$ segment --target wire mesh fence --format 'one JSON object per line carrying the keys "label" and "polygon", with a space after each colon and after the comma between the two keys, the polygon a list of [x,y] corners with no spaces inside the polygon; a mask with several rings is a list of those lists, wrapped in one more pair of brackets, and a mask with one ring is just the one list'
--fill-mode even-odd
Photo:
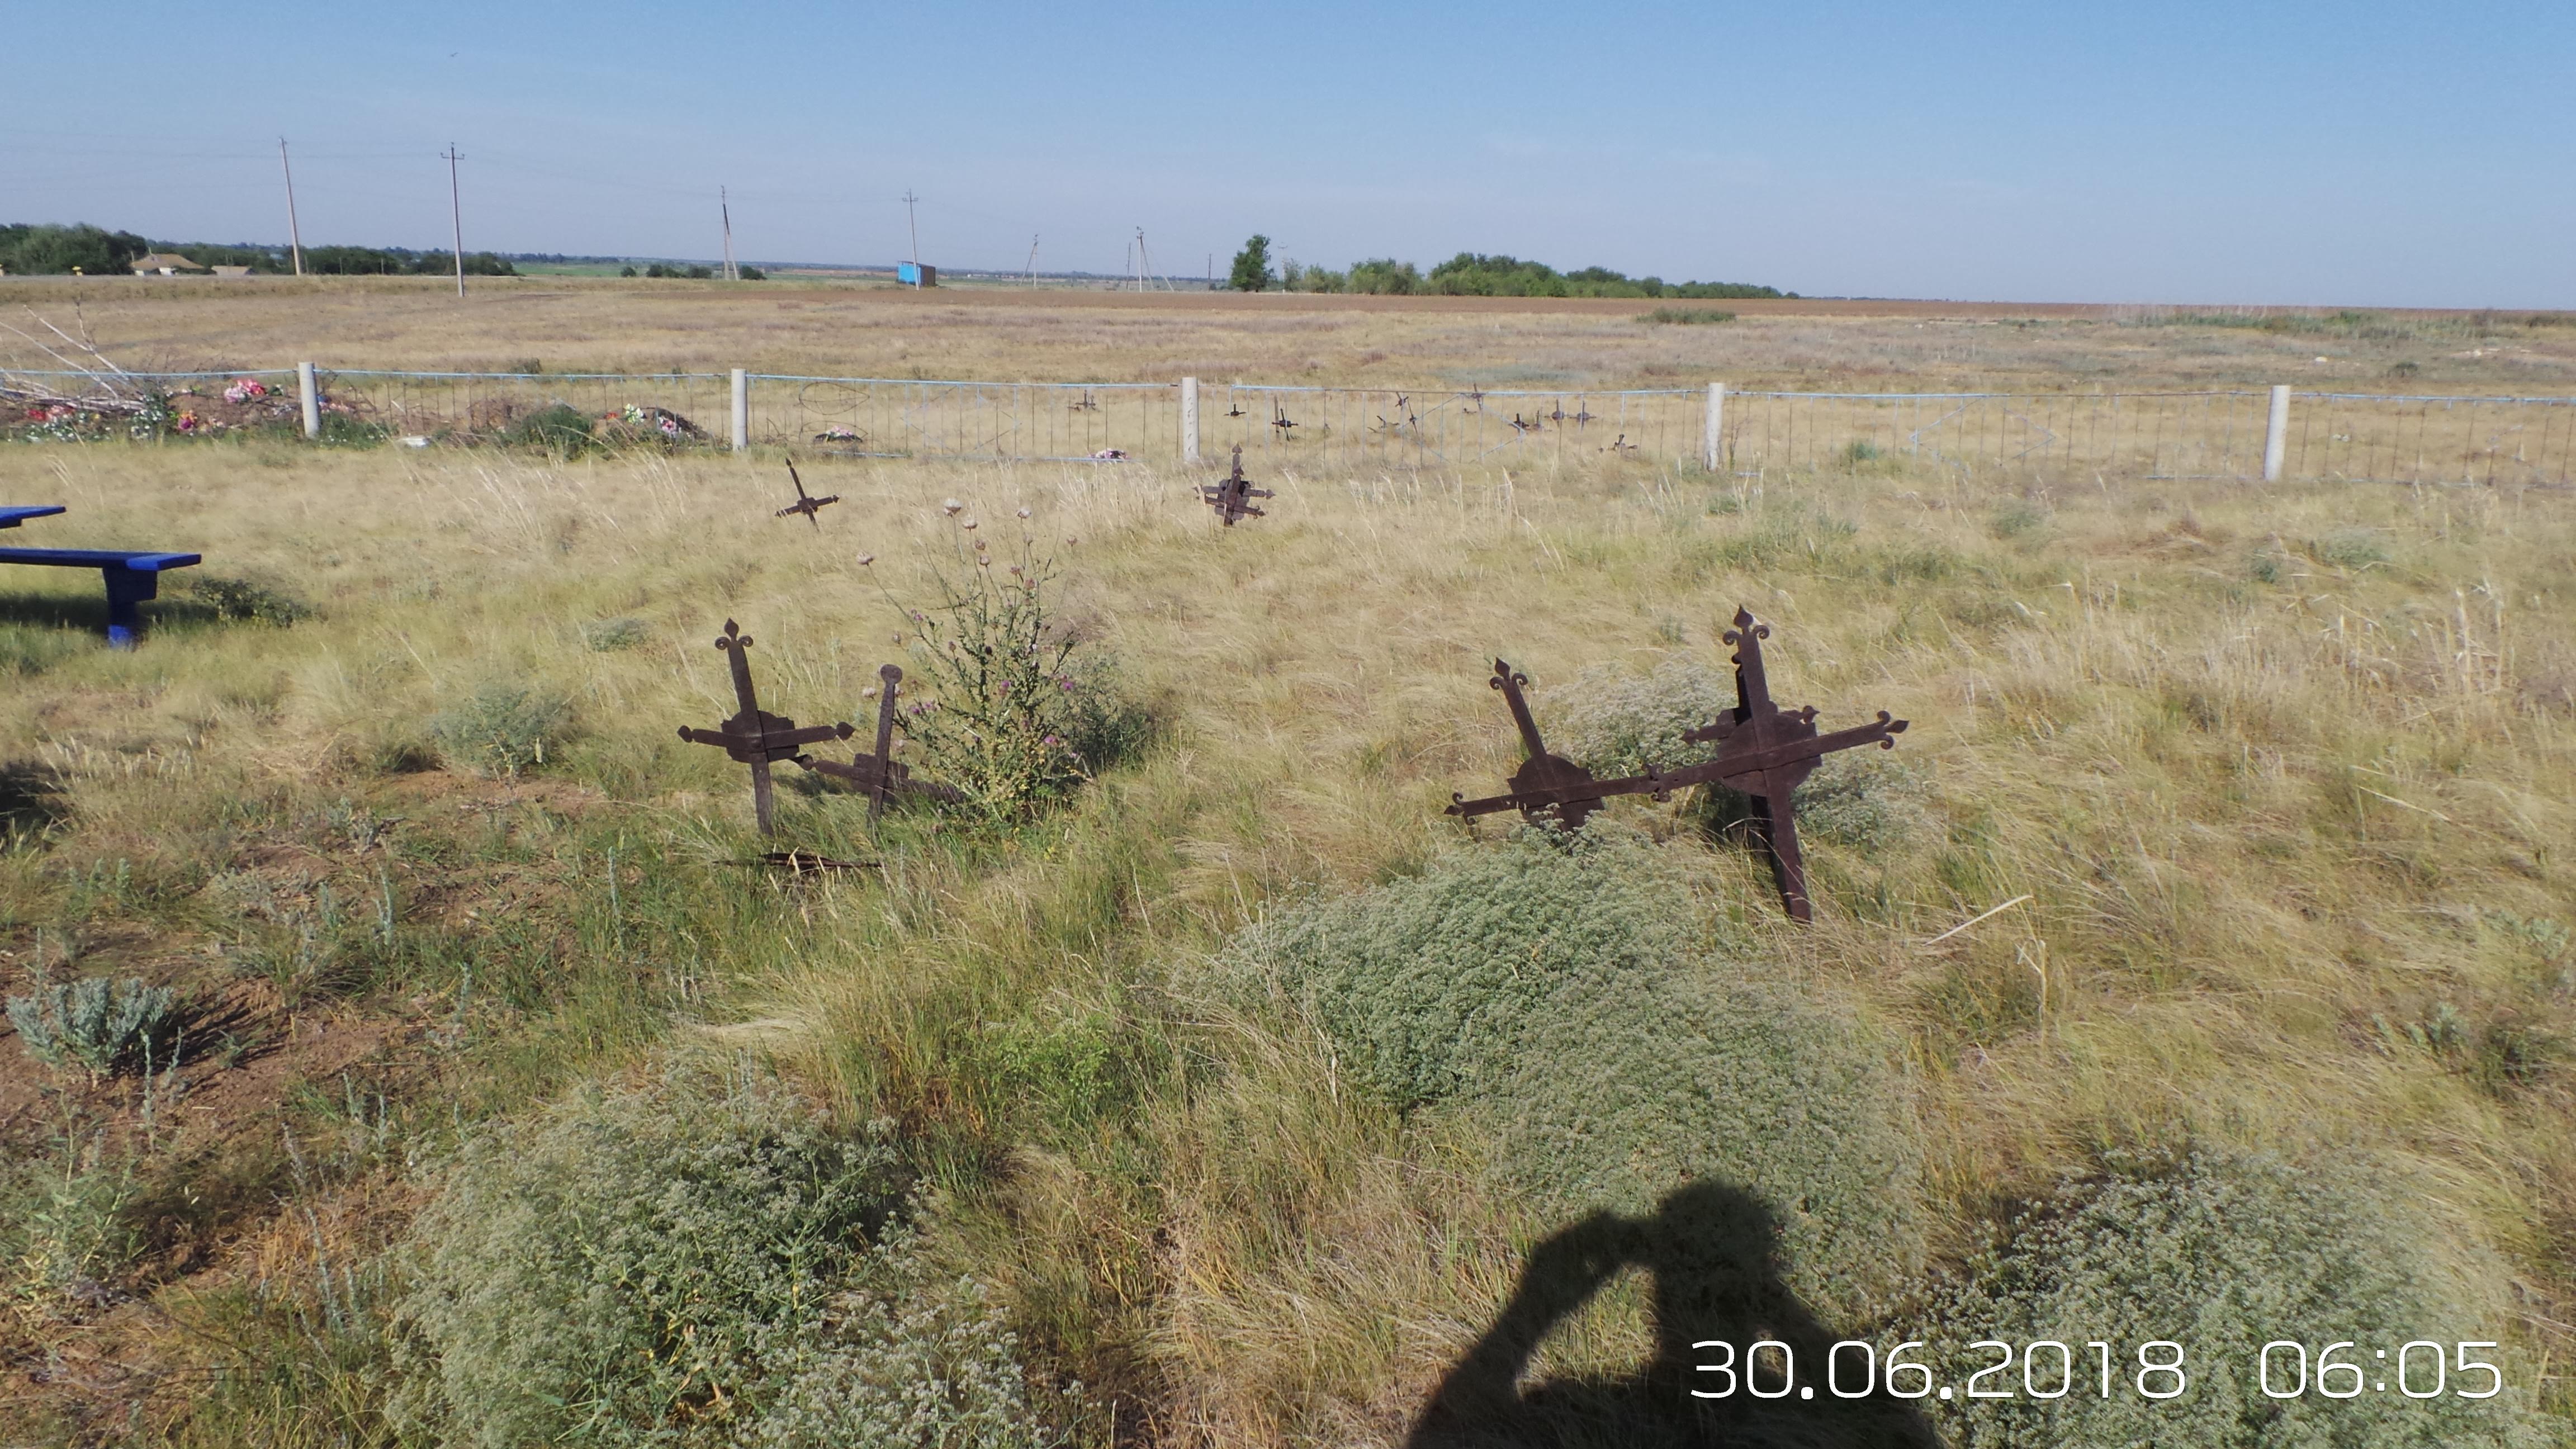
{"label": "wire mesh fence", "polygon": [[1703,449],[1707,393],[1701,389],[1581,392],[1326,388],[1233,384],[1201,390],[1200,423],[1202,452],[1221,457],[1240,445],[1250,455],[1308,458],[1323,467],[1436,468],[1592,457],[1644,457],[1668,464],[1698,457]]}
{"label": "wire mesh fence", "polygon": [[[1866,467],[1882,459],[2003,483],[2096,478],[2259,479],[2264,473],[2270,394],[2256,389],[2121,393],[1819,393],[1726,391],[1718,410],[1717,468],[1755,478]],[[1707,459],[1711,394],[1705,389],[1518,391],[1313,387],[1238,383],[1197,388],[1197,450],[1212,464],[1238,446],[1272,467],[1303,461],[1318,469],[1444,469],[1522,463],[1640,459],[1660,466],[1696,466]],[[741,440],[830,456],[1071,462],[1184,459],[1184,388],[1177,383],[989,383],[749,374]],[[370,433],[456,443],[556,439],[575,422],[584,436],[724,447],[735,439],[728,374],[497,374],[342,370],[317,373],[325,421],[344,419]],[[2294,393],[2280,442],[2283,477],[2428,484],[2576,486],[2576,398]],[[165,374],[0,371],[0,396],[26,412],[17,436],[72,439],[122,430],[135,398],[169,404],[146,418],[175,418],[187,407],[218,429],[291,421],[296,386],[293,370]],[[82,400],[126,400],[117,429],[62,425],[57,414]],[[233,396],[254,380],[263,390],[250,402]]]}
{"label": "wire mesh fence", "polygon": [[[588,425],[613,420],[697,440],[722,443],[728,436],[728,377],[722,374],[497,374],[350,370],[317,373],[317,384],[327,410],[396,435],[455,441],[516,437],[533,430],[543,432],[562,408]],[[664,414],[680,420],[678,429],[660,428]]]}
{"label": "wire mesh fence", "polygon": [[2405,396],[2305,393],[2295,396],[2285,446],[2285,476],[2435,484],[2568,486],[2576,481],[2576,398]]}
{"label": "wire mesh fence", "polygon": [[1180,449],[1180,390],[1176,384],[1066,384],[880,380],[762,374],[747,378],[750,439],[842,456],[1061,461],[1149,457],[1176,460]]}
{"label": "wire mesh fence", "polygon": [[2238,478],[2261,475],[2268,395],[2254,392],[2195,392],[2112,394],[1822,394],[1747,392],[1726,395],[1721,465],[1743,475],[1852,466],[1901,457],[1984,478],[2048,480],[2094,474],[2160,478]]}

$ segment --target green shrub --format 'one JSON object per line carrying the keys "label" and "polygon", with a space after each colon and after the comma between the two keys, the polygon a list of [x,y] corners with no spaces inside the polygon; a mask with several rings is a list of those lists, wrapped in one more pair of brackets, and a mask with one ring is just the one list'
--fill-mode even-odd
{"label": "green shrub", "polygon": [[1854,440],[1846,445],[1838,454],[1840,461],[1847,467],[1858,467],[1881,460],[1886,454],[1875,442],[1867,440]]}
{"label": "green shrub", "polygon": [[28,1052],[48,1066],[78,1065],[96,1080],[124,1067],[142,1067],[148,1056],[166,1057],[176,1025],[174,988],[148,985],[136,978],[115,981],[102,977],[41,986],[34,994],[8,997],[6,1012]]}
{"label": "green shrub", "polygon": [[2010,539],[2030,533],[2044,526],[2050,517],[2047,510],[2026,500],[2010,500],[1997,507],[1990,518],[1989,529],[1998,539]]}
{"label": "green shrub", "polygon": [[1712,668],[1686,655],[1669,655],[1642,677],[1616,665],[1592,665],[1568,684],[1541,691],[1535,702],[1555,750],[1604,778],[1637,775],[1652,767],[1674,767],[1708,757],[1708,747],[1684,743],[1684,733],[1708,724],[1737,707],[1738,693],[1732,674]]}
{"label": "green shrub", "polygon": [[571,706],[566,698],[534,686],[499,680],[484,682],[454,708],[435,715],[430,722],[431,733],[450,767],[464,767],[489,776],[512,777],[545,764],[550,754],[557,754],[571,724]]}
{"label": "green shrub", "polygon": [[[395,1312],[403,1385],[393,1407],[399,1421],[448,1445],[505,1446],[573,1441],[609,1445],[707,1441],[752,1422],[771,1401],[791,1400],[795,1376],[820,1371],[816,1354],[843,1292],[867,1292],[888,1282],[892,1237],[870,1249],[899,1209],[905,1185],[885,1129],[854,1137],[831,1133],[794,1100],[672,1079],[651,1090],[578,1097],[469,1140],[438,1177],[439,1192],[411,1231],[412,1284]],[[894,1344],[870,1363],[936,1360],[938,1344]]]}
{"label": "green shrub", "polygon": [[[2261,1395],[2254,1366],[2265,1342],[2297,1340],[2314,1356],[2333,1341],[2358,1343],[2344,1358],[2395,1375],[2372,1354],[2416,1340],[2496,1339],[2507,1317],[2501,1264],[2465,1248],[2420,1207],[2359,1163],[2307,1167],[2264,1155],[2204,1151],[2175,1156],[2117,1158],[2100,1180],[2072,1186],[2026,1213],[1935,1297],[1916,1336],[1959,1355],[1934,1371],[1947,1384],[1993,1357],[1964,1352],[1969,1340],[2063,1341],[2085,1356],[2088,1340],[2115,1344],[2115,1393],[2107,1399],[2083,1387],[2063,1398],[1930,1404],[1959,1449],[2052,1444],[2188,1444],[2197,1449],[2269,1449],[2273,1446],[2435,1446],[2542,1443],[2522,1403],[2529,1376],[2508,1371],[2505,1395],[2482,1403],[2450,1395],[2417,1402],[2390,1390],[2337,1401],[2318,1394],[2278,1400]],[[2184,1345],[2187,1379],[2182,1396],[2155,1402],[2127,1390],[2138,1370],[2137,1345],[2157,1339]],[[2286,1349],[2276,1361],[2278,1387],[2295,1365]],[[2094,1372],[2090,1355],[2079,1360],[2078,1378]]]}
{"label": "green shrub", "polygon": [[1696,308],[1660,307],[1639,316],[1638,321],[1651,324],[1686,325],[1704,325],[1729,323],[1736,320],[1737,314],[1731,311]]}
{"label": "green shrub", "polygon": [[583,626],[581,631],[584,642],[592,650],[598,652],[617,652],[632,648],[644,642],[650,635],[649,627],[641,618],[619,617],[591,622]]}
{"label": "green shrub", "polygon": [[1525,831],[1506,843],[1444,855],[1420,876],[1278,914],[1236,939],[1221,966],[1241,982],[1270,986],[1297,1003],[1335,1041],[1355,1075],[1398,1107],[1412,1108],[1474,1089],[1517,1067],[1532,1030],[1587,998],[1630,991],[1662,974],[1705,941],[1708,928],[1687,876],[1666,853],[1613,826],[1598,824],[1566,840]]}
{"label": "green shrub", "polygon": [[2382,531],[2364,527],[2346,527],[2330,532],[2312,544],[2312,552],[2320,562],[2347,569],[2362,569],[2388,562],[2392,554]]}
{"label": "green shrub", "polygon": [[188,593],[226,620],[253,622],[285,627],[312,616],[313,611],[307,603],[271,583],[218,575],[200,575],[192,572],[184,577]]}
{"label": "green shrub", "polygon": [[1033,1416],[1014,1334],[976,1283],[938,1279],[898,1228],[871,1255],[877,1291],[842,1295],[830,1303],[822,1330],[796,1343],[778,1373],[769,1404],[735,1441],[744,1449],[843,1449],[847,1446],[920,1446],[924,1449],[1039,1449],[1068,1442]]}
{"label": "green shrub", "polygon": [[[1893,752],[1864,749],[1828,755],[1793,793],[1801,838],[1849,846],[1866,851],[1883,849],[1915,833],[1929,830],[1935,821],[1927,806],[1929,783],[1923,773]],[[1723,814],[1732,802],[1713,800],[1708,808]]]}
{"label": "green shrub", "polygon": [[561,401],[518,415],[499,430],[496,441],[509,445],[537,448],[565,457],[576,455],[598,446],[593,419],[579,409]]}
{"label": "green shrub", "polygon": [[1108,662],[1085,656],[1086,638],[1056,622],[1047,590],[1056,574],[1024,536],[1016,563],[998,564],[969,517],[959,521],[957,574],[935,573],[938,603],[903,611],[912,628],[903,636],[914,663],[905,692],[919,691],[904,708],[903,725],[927,774],[962,791],[971,809],[995,820],[1022,820],[1145,743],[1152,723],[1141,707],[1119,693]]}
{"label": "green shrub", "polygon": [[1791,1288],[1830,1319],[1864,1316],[1893,1302],[1921,1268],[1927,1216],[1921,1200],[1922,1156],[1907,1092],[1877,1034],[1782,984],[1704,970],[1590,995],[1547,1014],[1524,1047],[1519,1066],[1478,1109],[1500,1141],[1505,1176],[1562,1221],[1599,1208],[1645,1214],[1663,1194],[1686,1183],[1713,1178],[1754,1192],[1769,1204],[1780,1228],[1779,1257]]}

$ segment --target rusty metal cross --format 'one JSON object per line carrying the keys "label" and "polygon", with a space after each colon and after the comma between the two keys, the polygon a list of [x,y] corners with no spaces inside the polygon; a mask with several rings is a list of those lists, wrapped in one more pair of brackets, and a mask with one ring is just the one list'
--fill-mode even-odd
{"label": "rusty metal cross", "polygon": [[1233,466],[1229,477],[1201,487],[1202,498],[1222,519],[1225,526],[1232,527],[1241,517],[1266,517],[1263,510],[1251,504],[1250,499],[1275,497],[1274,491],[1253,488],[1241,468],[1241,446],[1233,448]]}
{"label": "rusty metal cross", "polygon": [[810,495],[803,488],[793,462],[789,458],[787,466],[798,495],[798,501],[776,511],[775,516],[782,517],[802,513],[819,533],[819,521],[816,515],[822,507],[840,501],[839,495],[829,495],[817,498]]}
{"label": "rusty metal cross", "polygon": [[1521,737],[1526,756],[1523,766],[1508,778],[1509,793],[1470,801],[1455,793],[1446,813],[1470,818],[1516,807],[1531,824],[1549,819],[1570,829],[1580,829],[1592,812],[1602,807],[1606,794],[1634,792],[1603,785],[1585,768],[1548,751],[1522,692],[1530,680],[1498,657],[1488,686],[1503,693]]}
{"label": "rusty metal cross", "polygon": [[729,618],[714,646],[726,652],[740,710],[714,730],[679,727],[681,740],[724,748],[733,759],[751,767],[757,827],[764,836],[776,834],[770,764],[795,758],[803,745],[851,736],[855,728],[847,723],[799,727],[790,719],[763,712],[758,705],[745,653],[754,640],[740,632],[736,623]]}
{"label": "rusty metal cross", "polygon": [[1672,784],[1715,782],[1744,793],[1752,803],[1754,839],[1767,851],[1786,913],[1801,922],[1812,919],[1796,825],[1793,792],[1829,753],[1873,744],[1889,750],[1909,724],[1882,710],[1872,723],[1824,734],[1817,732],[1813,705],[1794,712],[1780,709],[1770,698],[1761,644],[1771,630],[1741,607],[1723,641],[1733,644],[1740,701],[1733,712],[1682,736],[1688,742],[1718,744],[1717,758],[1664,777]]}
{"label": "rusty metal cross", "polygon": [[792,758],[805,769],[858,786],[870,799],[868,819],[871,829],[877,824],[890,794],[917,794],[950,801],[964,799],[962,792],[941,783],[913,780],[908,766],[892,758],[898,691],[904,672],[892,663],[880,666],[881,691],[873,753],[860,753],[847,765],[799,753]]}
{"label": "rusty metal cross", "polygon": [[1668,772],[1651,766],[1644,775],[1599,781],[1582,767],[1547,751],[1521,691],[1529,681],[1498,659],[1492,686],[1505,694],[1528,757],[1505,794],[1471,801],[1455,794],[1447,813],[1470,817],[1516,808],[1533,824],[1547,818],[1576,829],[1611,796],[1646,793],[1660,800],[1691,786],[1717,783],[1745,794],[1751,800],[1753,836],[1769,857],[1785,911],[1800,922],[1812,919],[1795,819],[1793,793],[1826,754],[1872,744],[1888,749],[1909,723],[1881,710],[1875,722],[1829,733],[1818,732],[1815,707],[1784,711],[1770,697],[1761,643],[1771,630],[1741,607],[1723,641],[1734,645],[1739,702],[1731,712],[1682,736],[1688,743],[1717,745],[1714,757]]}

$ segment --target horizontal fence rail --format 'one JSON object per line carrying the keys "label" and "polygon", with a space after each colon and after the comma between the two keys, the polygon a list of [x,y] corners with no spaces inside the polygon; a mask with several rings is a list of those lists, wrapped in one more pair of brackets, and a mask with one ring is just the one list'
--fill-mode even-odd
{"label": "horizontal fence rail", "polygon": [[[2576,398],[2392,395],[2235,389],[2083,393],[1837,393],[1689,388],[1551,391],[1179,383],[1014,383],[742,373],[530,374],[311,369],[140,373],[0,370],[1,427],[35,439],[109,435],[46,424],[68,407],[150,397],[212,418],[217,429],[264,424],[326,435],[337,422],[371,435],[446,442],[559,440],[568,425],[592,436],[718,446],[770,445],[822,456],[1008,461],[1147,461],[1222,467],[1235,447],[1265,467],[1442,469],[1525,463],[1634,460],[1759,478],[1900,464],[2000,482],[2053,482],[2103,477],[2242,480],[2282,477],[2452,485],[2576,486]],[[247,378],[267,389],[251,402],[216,405]]]}

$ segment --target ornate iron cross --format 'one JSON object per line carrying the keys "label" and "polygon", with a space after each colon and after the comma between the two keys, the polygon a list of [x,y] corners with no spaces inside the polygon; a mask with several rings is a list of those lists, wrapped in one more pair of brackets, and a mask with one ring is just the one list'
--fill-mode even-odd
{"label": "ornate iron cross", "polygon": [[745,652],[755,642],[728,618],[723,636],[713,643],[727,655],[740,710],[714,730],[679,727],[681,740],[724,748],[733,759],[751,767],[757,826],[764,837],[776,834],[770,764],[795,758],[803,745],[848,737],[856,731],[849,723],[799,727],[790,719],[766,713],[758,707]]}
{"label": "ornate iron cross", "polygon": [[1241,468],[1241,446],[1233,448],[1233,468],[1228,478],[1201,487],[1202,499],[1218,513],[1227,527],[1232,527],[1241,517],[1265,517],[1264,511],[1248,501],[1255,498],[1267,499],[1275,496],[1273,491],[1253,488]]}
{"label": "ornate iron cross", "polygon": [[816,515],[822,507],[840,501],[839,495],[829,495],[818,498],[808,495],[792,462],[789,458],[787,466],[798,495],[797,501],[777,511],[774,516],[783,517],[795,514],[805,515],[819,533],[819,521]]}
{"label": "ornate iron cross", "polygon": [[1663,777],[1671,788],[1714,781],[1746,794],[1752,803],[1754,837],[1767,851],[1786,913],[1802,922],[1812,919],[1796,826],[1793,793],[1828,753],[1874,744],[1889,750],[1909,724],[1881,710],[1875,722],[1820,735],[1813,705],[1794,712],[1780,709],[1770,698],[1761,646],[1771,629],[1741,607],[1723,641],[1733,644],[1740,702],[1733,712],[1682,736],[1687,742],[1718,744],[1717,758]]}
{"label": "ornate iron cross", "polygon": [[1800,922],[1812,919],[1796,828],[1793,793],[1827,753],[1873,744],[1890,749],[1909,723],[1881,710],[1873,723],[1828,733],[1817,731],[1814,707],[1783,711],[1770,698],[1761,646],[1770,629],[1741,607],[1723,641],[1734,645],[1740,704],[1725,716],[1682,736],[1687,742],[1718,745],[1715,757],[1669,772],[1650,767],[1644,775],[1597,781],[1583,768],[1547,752],[1521,691],[1529,681],[1498,660],[1492,686],[1505,694],[1528,756],[1507,794],[1471,801],[1455,794],[1446,813],[1470,818],[1515,807],[1532,823],[1551,818],[1576,829],[1611,796],[1646,793],[1660,800],[1691,786],[1716,783],[1746,794],[1753,804],[1753,835],[1769,856],[1785,911]]}
{"label": "ornate iron cross", "polygon": [[873,753],[858,753],[848,765],[799,753],[794,761],[808,770],[853,784],[869,795],[869,823],[872,829],[879,820],[889,794],[916,794],[949,801],[964,799],[962,792],[941,783],[913,780],[908,766],[892,759],[893,733],[897,715],[897,694],[904,671],[890,663],[878,670],[882,684]]}
{"label": "ornate iron cross", "polygon": [[1508,794],[1469,801],[1455,793],[1446,813],[1470,818],[1515,807],[1533,824],[1548,819],[1577,830],[1604,802],[1605,794],[1635,792],[1605,787],[1585,768],[1548,751],[1522,692],[1530,680],[1497,658],[1489,686],[1503,693],[1522,739],[1526,755],[1525,763],[1508,779]]}

